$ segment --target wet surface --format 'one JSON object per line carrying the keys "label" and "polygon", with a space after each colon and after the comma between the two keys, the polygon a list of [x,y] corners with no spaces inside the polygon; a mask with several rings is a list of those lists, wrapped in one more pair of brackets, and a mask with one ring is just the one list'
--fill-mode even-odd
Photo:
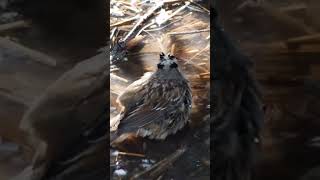
{"label": "wet surface", "polygon": [[[176,134],[169,136],[165,141],[153,141],[145,139],[135,139],[115,149],[111,149],[110,154],[110,174],[114,180],[121,179],[129,179],[142,172],[146,171],[154,165],[167,157],[181,148],[186,148],[186,150],[177,160],[161,173],[160,179],[173,179],[177,180],[184,179],[210,179],[210,150],[209,105],[209,91],[210,85],[209,78],[203,77],[200,74],[208,72],[207,77],[210,76],[210,71],[209,32],[170,36],[166,33],[173,32],[191,31],[197,29],[204,29],[209,27],[209,16],[201,13],[187,11],[177,16],[176,22],[163,29],[146,33],[141,33],[144,37],[137,48],[129,51],[128,60],[118,65],[119,70],[112,73],[116,76],[111,75],[110,83],[111,93],[111,105],[110,109],[111,115],[110,119],[119,113],[115,99],[129,84],[138,79],[146,72],[152,72],[156,69],[160,52],[170,53],[177,57],[179,68],[190,82],[193,98],[193,108],[190,123],[184,128]],[[122,77],[120,79],[114,76]]]}

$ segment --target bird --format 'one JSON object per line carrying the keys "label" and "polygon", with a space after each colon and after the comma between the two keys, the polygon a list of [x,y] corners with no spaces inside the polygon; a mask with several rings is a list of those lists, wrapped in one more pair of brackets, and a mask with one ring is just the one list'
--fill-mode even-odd
{"label": "bird", "polygon": [[161,53],[160,56],[160,61],[157,65],[157,70],[154,72],[147,72],[139,79],[131,84],[121,93],[117,99],[118,104],[121,106],[121,110],[117,117],[110,120],[110,140],[111,144],[121,137],[125,137],[129,134],[139,137],[146,138],[153,140],[164,140],[169,135],[174,134],[185,126],[189,120],[190,114],[192,107],[192,94],[189,82],[180,71],[177,62],[177,58],[173,55]]}

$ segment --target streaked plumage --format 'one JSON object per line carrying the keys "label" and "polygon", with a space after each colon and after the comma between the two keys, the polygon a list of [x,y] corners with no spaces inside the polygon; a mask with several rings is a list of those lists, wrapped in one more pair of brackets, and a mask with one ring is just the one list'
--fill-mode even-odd
{"label": "streaked plumage", "polygon": [[[192,97],[190,88],[188,82],[179,70],[176,63],[176,58],[173,56],[161,54],[160,57],[160,61],[157,71],[153,73],[147,73],[140,79],[134,82],[118,97],[117,101],[122,107],[121,113],[110,122],[110,130],[116,133],[115,137],[128,133],[133,133],[138,136],[142,137],[146,137],[150,139],[165,139],[169,134],[174,134],[185,126],[188,120],[191,111]],[[111,141],[114,139],[112,136]]]}

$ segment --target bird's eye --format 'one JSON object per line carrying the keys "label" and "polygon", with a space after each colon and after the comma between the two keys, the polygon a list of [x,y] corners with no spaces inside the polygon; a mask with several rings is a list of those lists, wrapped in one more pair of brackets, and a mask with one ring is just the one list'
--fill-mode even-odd
{"label": "bird's eye", "polygon": [[175,56],[169,54],[169,56],[168,54],[169,59],[173,60]]}
{"label": "bird's eye", "polygon": [[160,54],[160,59],[162,59],[165,55],[163,52]]}
{"label": "bird's eye", "polygon": [[175,63],[174,63],[170,65],[170,68],[177,68],[179,66]]}
{"label": "bird's eye", "polygon": [[157,64],[158,69],[163,69],[164,65],[162,64]]}

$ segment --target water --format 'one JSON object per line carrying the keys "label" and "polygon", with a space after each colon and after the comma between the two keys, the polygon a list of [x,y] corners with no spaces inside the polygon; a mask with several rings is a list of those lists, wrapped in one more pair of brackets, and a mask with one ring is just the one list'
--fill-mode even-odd
{"label": "water", "polygon": [[[118,66],[120,70],[114,73],[127,81],[122,81],[115,78],[111,78],[111,91],[113,92],[111,96],[110,119],[119,113],[116,106],[115,100],[125,87],[142,76],[145,72],[154,71],[159,60],[159,52],[171,53],[180,59],[178,62],[180,69],[190,82],[193,94],[193,108],[191,118],[191,123],[176,134],[169,136],[165,141],[153,141],[145,139],[134,140],[130,145],[126,144],[119,148],[110,150],[110,174],[113,180],[124,179],[129,179],[139,173],[143,172],[179,149],[185,147],[186,151],[165,171],[161,173],[159,179],[178,180],[189,179],[206,180],[210,179],[210,149],[209,106],[210,84],[208,76],[210,76],[210,58],[209,45],[210,41],[209,32],[182,35],[172,36],[165,36],[169,32],[177,32],[190,31],[196,29],[204,29],[209,27],[209,19],[208,15],[188,11],[178,17],[180,19],[168,27],[158,31],[150,32],[153,35],[144,34],[145,38],[136,49],[130,50],[127,61]],[[137,157],[125,155],[116,155],[118,151],[133,153],[137,153],[145,157]],[[207,71],[207,77],[201,77],[199,76]]]}

